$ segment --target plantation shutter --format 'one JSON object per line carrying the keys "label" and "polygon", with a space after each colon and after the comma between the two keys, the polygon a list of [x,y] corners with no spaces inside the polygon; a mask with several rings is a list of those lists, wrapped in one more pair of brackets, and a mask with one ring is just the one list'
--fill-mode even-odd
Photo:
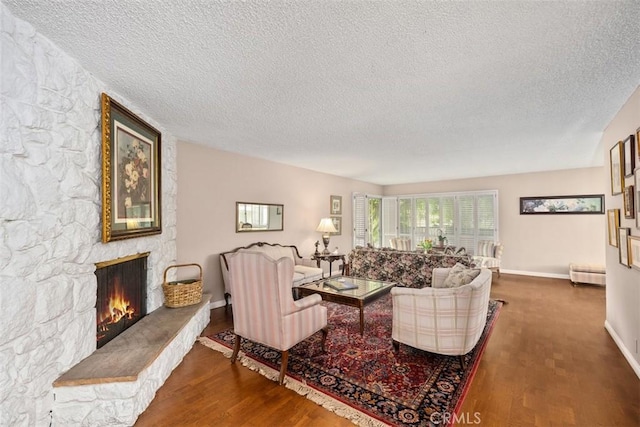
{"label": "plantation shutter", "polygon": [[382,238],[381,247],[389,247],[391,239],[397,236],[397,198],[393,197],[382,198]]}
{"label": "plantation shutter", "polygon": [[485,240],[498,241],[497,228],[497,201],[495,195],[491,194],[481,195],[477,196],[478,214],[478,222],[477,226],[478,236],[478,240]]}
{"label": "plantation shutter", "polygon": [[476,247],[476,219],[475,196],[471,195],[457,196],[457,207],[458,227],[457,232],[455,237],[455,241],[450,241],[449,243],[454,244],[458,247],[463,247],[470,250]]}
{"label": "plantation shutter", "polygon": [[362,246],[366,246],[367,226],[367,195],[360,193],[354,193],[353,198],[353,247]]}
{"label": "plantation shutter", "polygon": [[[440,197],[441,213],[441,222],[439,226],[447,240],[447,244],[454,245],[456,244],[455,229],[455,205],[453,196],[446,197]],[[437,242],[437,238],[433,241]]]}
{"label": "plantation shutter", "polygon": [[398,215],[399,219],[398,228],[398,237],[404,237],[408,238],[412,237],[413,224],[412,203],[412,198],[398,198]]}
{"label": "plantation shutter", "polygon": [[364,246],[371,242],[384,246],[390,246],[390,239],[394,237],[411,238],[413,246],[427,236],[437,245],[439,233],[447,237],[447,243],[458,248],[464,247],[468,253],[476,253],[479,240],[498,241],[499,236],[498,205],[498,193],[495,189],[486,191],[428,194],[382,198],[382,207],[379,211],[382,218],[378,218],[382,225],[381,242],[373,242],[373,238],[368,236],[370,224],[369,200],[380,199],[380,196],[369,196],[359,193],[354,193],[354,246]]}

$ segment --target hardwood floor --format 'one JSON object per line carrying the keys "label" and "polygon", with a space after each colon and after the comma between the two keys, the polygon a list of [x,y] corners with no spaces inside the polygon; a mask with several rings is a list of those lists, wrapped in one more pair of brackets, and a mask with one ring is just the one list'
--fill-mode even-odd
{"label": "hardwood floor", "polygon": [[[491,298],[508,300],[502,310],[459,415],[471,425],[476,419],[486,426],[640,426],[640,381],[626,361],[604,327],[605,313],[605,288],[593,286],[571,286],[568,280],[537,278],[502,274],[499,279],[494,273]],[[137,421],[136,426],[349,426],[350,422],[239,364],[233,365],[220,353],[197,343],[158,391],[154,400]],[[232,313],[220,308],[211,311],[211,321],[203,336],[232,326]]]}

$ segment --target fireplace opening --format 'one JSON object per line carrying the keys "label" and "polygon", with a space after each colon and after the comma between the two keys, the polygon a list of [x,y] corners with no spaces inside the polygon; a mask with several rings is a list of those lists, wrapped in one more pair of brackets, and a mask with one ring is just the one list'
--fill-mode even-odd
{"label": "fireplace opening", "polygon": [[96,314],[97,332],[96,336],[97,342],[97,348],[100,348],[138,321],[146,315],[147,262],[148,252],[97,264],[96,263],[97,289]]}

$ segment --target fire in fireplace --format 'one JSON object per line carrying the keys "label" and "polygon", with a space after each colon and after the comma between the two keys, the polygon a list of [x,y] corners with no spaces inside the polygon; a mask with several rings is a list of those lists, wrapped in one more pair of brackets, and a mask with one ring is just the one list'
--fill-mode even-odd
{"label": "fire in fireplace", "polygon": [[149,252],[96,264],[97,288],[96,313],[97,327],[97,348],[100,348],[146,315],[146,289],[147,259]]}

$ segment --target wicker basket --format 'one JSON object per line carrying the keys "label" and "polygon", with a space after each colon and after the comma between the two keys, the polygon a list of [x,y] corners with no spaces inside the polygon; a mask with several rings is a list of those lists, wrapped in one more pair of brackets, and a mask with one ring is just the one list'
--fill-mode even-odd
{"label": "wicker basket", "polygon": [[[196,304],[200,302],[202,298],[203,285],[202,280],[202,267],[198,264],[193,263],[189,264],[171,265],[165,269],[162,286],[165,300],[165,306],[172,308],[177,308]],[[190,279],[167,282],[167,273],[171,268],[190,267],[193,266],[199,268],[199,277],[195,279]]]}

